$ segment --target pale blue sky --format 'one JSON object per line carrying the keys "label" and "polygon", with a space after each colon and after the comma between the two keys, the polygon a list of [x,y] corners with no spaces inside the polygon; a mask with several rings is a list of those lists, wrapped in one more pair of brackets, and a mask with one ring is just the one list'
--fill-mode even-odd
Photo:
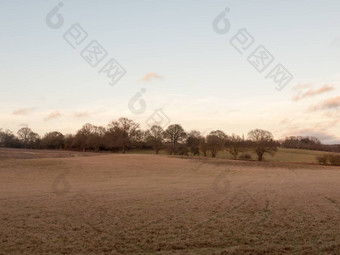
{"label": "pale blue sky", "polygon": [[[162,107],[173,123],[180,122],[187,131],[193,128],[201,130],[220,129],[228,133],[246,134],[251,128],[261,128],[271,130],[277,139],[289,134],[304,135],[318,135],[326,142],[340,142],[339,110],[340,62],[340,23],[340,1],[282,1],[87,1],[63,1],[64,5],[59,11],[66,20],[60,29],[52,30],[45,24],[45,16],[60,2],[56,1],[0,1],[0,73],[0,127],[15,131],[25,123],[40,134],[56,129],[66,132],[74,132],[86,122],[105,126],[109,121],[124,115],[139,122],[146,128],[145,121],[156,108]],[[101,43],[109,54],[106,60],[113,57],[127,70],[127,74],[114,86],[110,86],[104,75],[97,74],[100,68],[91,68],[80,56],[80,52],[93,38]],[[260,75],[247,61],[247,56],[261,43],[276,57],[274,63]],[[277,63],[281,63],[294,75],[294,79],[280,92],[276,91],[274,82],[264,77]],[[89,36],[79,49],[73,49],[61,38],[71,25],[78,23],[85,29]],[[229,41],[240,28],[245,28],[255,39],[255,43],[242,56],[230,45]],[[231,30],[225,35],[216,34],[212,27],[212,20],[227,7],[231,9],[227,16],[231,24]],[[147,105],[146,112],[136,116],[128,109],[128,102],[142,88],[146,89],[143,98]],[[145,82],[140,81],[148,73],[156,73],[164,78]],[[325,85],[334,88],[322,93],[309,93],[318,90]],[[307,97],[295,102],[293,97],[307,92]],[[298,84],[310,84],[303,90],[292,89]],[[331,107],[322,107],[327,100],[335,100]],[[48,118],[49,114],[59,112],[55,118]]]}

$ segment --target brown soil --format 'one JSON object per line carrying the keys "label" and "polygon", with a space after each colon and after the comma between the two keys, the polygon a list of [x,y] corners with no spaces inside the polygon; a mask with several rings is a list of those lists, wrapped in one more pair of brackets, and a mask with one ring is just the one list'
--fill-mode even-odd
{"label": "brown soil", "polygon": [[201,160],[152,155],[123,155],[119,154],[101,155],[95,154],[91,157],[46,158],[30,159],[12,159],[0,160],[0,254],[340,254],[340,168],[305,165],[284,165],[249,162],[237,162],[222,160]]}

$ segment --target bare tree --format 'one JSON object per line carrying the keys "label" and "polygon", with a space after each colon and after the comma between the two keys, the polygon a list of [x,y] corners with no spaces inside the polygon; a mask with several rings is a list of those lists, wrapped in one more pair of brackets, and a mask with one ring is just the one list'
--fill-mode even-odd
{"label": "bare tree", "polygon": [[202,137],[200,132],[199,131],[193,130],[188,135],[186,141],[186,143],[190,150],[191,155],[199,155],[200,149],[200,144]]}
{"label": "bare tree", "polygon": [[248,134],[248,138],[252,141],[254,150],[257,155],[258,159],[258,161],[262,161],[264,153],[267,153],[273,156],[277,150],[277,143],[273,140],[273,136],[271,132],[264,130],[258,129],[254,129],[256,130],[251,130]]}
{"label": "bare tree", "polygon": [[90,148],[90,138],[93,131],[94,126],[92,124],[88,123],[87,123],[79,130],[78,130],[75,136],[76,143],[81,147],[83,152]]}
{"label": "bare tree", "polygon": [[51,149],[60,149],[64,148],[64,135],[61,133],[57,131],[52,132],[46,133],[42,139],[42,145],[44,148]]}
{"label": "bare tree", "polygon": [[227,139],[226,144],[226,150],[232,155],[233,159],[237,159],[238,154],[242,152],[242,143],[243,141],[241,137],[237,135],[233,134]]}
{"label": "bare tree", "polygon": [[124,154],[125,153],[127,148],[132,141],[136,134],[139,129],[139,124],[138,124],[131,120],[127,118],[119,118],[118,121],[112,121],[109,125],[109,130],[116,135],[114,135],[117,144],[121,149]]}
{"label": "bare tree", "polygon": [[68,150],[77,149],[79,149],[78,145],[77,147],[77,142],[75,136],[76,135],[70,134],[66,134],[64,137],[64,148]]}
{"label": "bare tree", "polygon": [[131,147],[139,149],[144,149],[152,147],[150,144],[150,140],[149,142],[148,140],[150,133],[150,131],[148,130],[140,130],[138,129],[135,134],[131,141]]}
{"label": "bare tree", "polygon": [[40,146],[40,141],[41,141],[40,137],[37,133],[33,132],[30,132],[28,136],[28,144],[30,148],[39,148]]}
{"label": "bare tree", "polygon": [[40,140],[40,138],[38,134],[33,132],[30,128],[26,127],[22,127],[24,128],[19,129],[17,133],[20,141],[21,141],[25,149],[26,148],[29,146],[31,148],[37,148]]}
{"label": "bare tree", "polygon": [[147,132],[147,140],[149,144],[151,144],[152,147],[156,153],[157,154],[158,154],[160,149],[163,147],[164,139],[163,140],[164,131],[162,127],[157,125],[153,125]]}
{"label": "bare tree", "polygon": [[0,146],[7,147],[17,148],[21,147],[21,144],[19,140],[12,132],[13,131],[8,130],[2,131],[2,129],[0,129]]}
{"label": "bare tree", "polygon": [[206,157],[207,155],[207,144],[205,136],[204,138],[203,136],[200,140],[200,146],[199,144],[200,151],[204,154],[202,155]]}
{"label": "bare tree", "polygon": [[223,131],[217,130],[209,133],[209,134],[207,137],[207,148],[210,152],[212,157],[216,157],[217,153],[222,150],[223,150],[224,146],[227,136]]}
{"label": "bare tree", "polygon": [[91,133],[89,137],[89,142],[88,140],[89,146],[90,148],[97,152],[103,147],[105,146],[105,134],[106,130],[104,127],[100,126],[92,126]]}
{"label": "bare tree", "polygon": [[29,141],[29,135],[32,131],[31,129],[27,127],[22,127],[24,128],[19,129],[17,133],[19,139],[23,144],[23,145],[26,149]]}
{"label": "bare tree", "polygon": [[176,152],[176,150],[178,142],[181,142],[186,136],[186,134],[184,130],[181,125],[177,124],[172,124],[174,125],[171,125],[166,129],[164,133],[164,137],[168,139],[171,143],[171,147],[170,154],[172,154]]}

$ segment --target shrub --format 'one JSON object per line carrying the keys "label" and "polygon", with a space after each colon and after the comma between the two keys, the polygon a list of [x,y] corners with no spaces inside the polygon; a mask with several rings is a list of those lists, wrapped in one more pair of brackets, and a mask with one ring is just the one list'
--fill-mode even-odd
{"label": "shrub", "polygon": [[200,154],[199,148],[193,148],[191,151],[191,152],[195,157],[196,155],[199,156]]}
{"label": "shrub", "polygon": [[250,154],[246,153],[242,154],[239,156],[240,159],[245,160],[251,160],[252,158]]}
{"label": "shrub", "polygon": [[340,164],[340,155],[328,154],[327,155],[319,156],[317,158],[318,163],[324,165],[328,164],[333,165],[335,165],[339,166]]}
{"label": "shrub", "polygon": [[184,155],[188,156],[189,151],[187,147],[185,146],[179,146],[177,150],[177,153],[176,154],[180,155]]}
{"label": "shrub", "polygon": [[165,148],[167,152],[167,154],[171,155],[175,153],[174,148],[170,145],[166,145]]}
{"label": "shrub", "polygon": [[316,158],[318,162],[318,163],[323,165],[327,164],[328,160],[328,155],[323,155],[321,156],[317,156]]}
{"label": "shrub", "polygon": [[189,149],[184,145],[179,144],[175,147],[174,147],[171,145],[166,145],[165,148],[168,154],[171,155],[184,155],[188,156],[189,152]]}
{"label": "shrub", "polygon": [[340,164],[340,155],[329,155],[328,158],[328,160],[331,165],[335,165],[339,166]]}

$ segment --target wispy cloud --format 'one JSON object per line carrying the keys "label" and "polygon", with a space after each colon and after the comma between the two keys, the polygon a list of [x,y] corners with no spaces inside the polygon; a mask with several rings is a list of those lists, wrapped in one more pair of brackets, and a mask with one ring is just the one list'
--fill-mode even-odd
{"label": "wispy cloud", "polygon": [[285,118],[281,120],[280,123],[282,125],[290,124],[295,120],[291,118]]}
{"label": "wispy cloud", "polygon": [[142,81],[146,82],[150,82],[152,80],[156,79],[160,79],[164,78],[160,75],[156,73],[147,73],[142,79]]}
{"label": "wispy cloud", "polygon": [[29,113],[34,111],[36,109],[34,108],[20,108],[20,109],[13,111],[13,113],[11,114],[16,115],[25,115],[29,114]]}
{"label": "wispy cloud", "polygon": [[44,121],[49,121],[53,119],[55,119],[61,117],[61,115],[59,111],[57,111],[50,113],[45,119],[44,117]]}
{"label": "wispy cloud", "polygon": [[77,118],[83,118],[88,117],[91,115],[86,111],[84,112],[80,112],[74,113],[74,117]]}
{"label": "wispy cloud", "polygon": [[310,106],[310,111],[324,110],[329,109],[334,109],[340,107],[340,96],[332,98],[331,98],[324,101],[318,104],[311,107]]}
{"label": "wispy cloud", "polygon": [[295,91],[311,87],[312,85],[312,83],[300,83],[296,85],[291,89],[294,91]]}
{"label": "wispy cloud", "polygon": [[[327,84],[324,84],[321,88],[317,89],[313,89],[311,88],[306,91],[299,91],[298,94],[293,97],[293,99],[294,101],[298,101],[302,99],[311,97],[319,95],[329,91],[331,91],[335,89],[334,87]],[[300,90],[301,89],[309,87],[310,86],[306,86],[304,87],[300,86]],[[295,90],[298,90],[299,88],[295,88]]]}

